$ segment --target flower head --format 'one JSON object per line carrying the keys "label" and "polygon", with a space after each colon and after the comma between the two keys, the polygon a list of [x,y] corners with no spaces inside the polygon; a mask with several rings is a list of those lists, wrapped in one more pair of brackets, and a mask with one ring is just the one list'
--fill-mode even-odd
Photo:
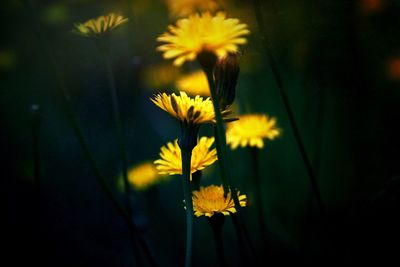
{"label": "flower head", "polygon": [[[200,187],[200,191],[193,191],[192,199],[193,201],[194,215],[198,217],[203,216],[210,217],[215,214],[220,213],[224,215],[229,215],[236,212],[236,209],[230,191],[224,198],[224,190],[222,186],[211,185],[206,187]],[[247,199],[246,195],[241,195],[238,191],[238,199],[241,207],[245,207]]]}
{"label": "flower head", "polygon": [[[166,146],[161,147],[160,155],[161,159],[154,161],[159,174],[170,174],[168,175],[182,174],[182,167],[181,150],[178,144],[178,139],[173,142],[169,142]],[[210,150],[211,147],[214,142],[214,137],[209,138],[207,137],[201,137],[198,141],[197,145],[193,148],[191,162],[191,173],[201,170],[210,165],[214,163],[217,159],[217,153],[215,148]]]}
{"label": "flower head", "polygon": [[134,166],[128,170],[128,180],[131,185],[138,190],[144,190],[158,183],[164,179],[164,177],[160,175],[159,174],[155,166],[152,162],[144,162]]}
{"label": "flower head", "polygon": [[272,140],[281,134],[281,130],[276,127],[276,118],[270,117],[266,115],[262,114],[248,114],[240,116],[238,121],[228,124],[226,133],[227,137],[227,143],[232,147],[230,148],[235,149],[239,146],[244,147],[249,146],[254,147],[263,148],[264,144],[263,138],[266,138]]}
{"label": "flower head", "polygon": [[113,30],[117,27],[127,22],[129,18],[122,17],[124,16],[113,14],[115,13],[110,13],[110,14],[91,19],[83,23],[75,24],[74,32],[81,35],[89,37],[99,37]]}
{"label": "flower head", "polygon": [[225,13],[219,12],[217,15],[213,16],[208,12],[192,15],[187,18],[181,19],[176,22],[176,26],[170,25],[167,32],[161,35],[157,40],[166,44],[159,46],[157,50],[164,52],[163,56],[167,59],[175,58],[174,65],[180,66],[186,61],[193,61],[202,52],[210,52],[219,57],[225,56],[229,52],[237,52],[238,46],[247,42],[243,36],[249,34],[246,24],[241,24],[238,19],[226,18]]}
{"label": "flower head", "polygon": [[[210,98],[203,99],[202,97],[198,96],[194,98],[189,98],[185,92],[180,92],[180,95],[173,94],[169,95],[165,93],[161,93],[154,96],[155,97],[150,100],[159,107],[178,119],[181,122],[187,125],[197,125],[205,123],[211,123],[215,122],[215,116],[214,111],[213,104]],[[223,116],[229,115],[230,111],[226,110],[222,112]]]}
{"label": "flower head", "polygon": [[213,11],[217,9],[218,7],[217,1],[213,0],[167,0],[166,3],[172,17],[183,17],[195,13],[199,11]]}
{"label": "flower head", "polygon": [[207,78],[204,72],[200,70],[190,74],[180,77],[176,83],[177,88],[181,91],[184,91],[191,95],[196,96],[194,95],[206,96],[210,96],[210,92]]}

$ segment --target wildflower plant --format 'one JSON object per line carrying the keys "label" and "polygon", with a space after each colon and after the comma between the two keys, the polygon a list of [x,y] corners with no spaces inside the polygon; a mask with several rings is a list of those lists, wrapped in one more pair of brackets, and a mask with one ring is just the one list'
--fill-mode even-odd
{"label": "wildflower plant", "polygon": [[80,35],[87,37],[95,38],[96,42],[95,43],[99,49],[100,54],[105,64],[107,77],[112,105],[116,132],[116,137],[122,164],[122,171],[125,191],[126,205],[129,215],[132,211],[130,196],[130,188],[128,178],[128,167],[126,153],[126,149],[121,118],[118,98],[114,75],[110,58],[110,49],[109,44],[106,39],[111,32],[116,28],[128,22],[128,19],[120,15],[113,13],[112,13],[94,18],[82,23],[75,24],[74,32]]}
{"label": "wildflower plant", "polygon": [[165,176],[159,174],[157,170],[155,165],[151,161],[147,161],[138,164],[128,169],[128,181],[135,189],[139,191],[143,191],[165,180]]}
{"label": "wildflower plant", "polygon": [[[180,149],[181,157],[181,163],[183,188],[186,206],[186,212],[187,230],[185,267],[191,266],[192,250],[193,220],[193,208],[191,195],[192,187],[190,183],[192,171],[192,157],[194,149],[197,145],[199,128],[202,124],[215,122],[215,115],[212,103],[209,98],[205,99],[199,96],[192,98],[188,97],[185,92],[180,92],[179,96],[174,93],[170,95],[163,93],[155,95],[151,100],[154,104],[176,118],[180,123],[181,132],[177,143]],[[173,166],[175,173],[179,167],[176,161],[176,157],[173,155],[176,151],[174,146],[170,144],[168,149],[163,149],[162,154],[163,160],[157,162],[163,164],[164,167],[158,167],[171,170]],[[204,138],[200,140],[205,142],[208,147],[207,142]],[[226,110],[225,115],[230,114]],[[207,150],[205,155],[208,155]],[[197,155],[194,158],[196,161]],[[212,159],[207,162],[210,163]]]}
{"label": "wildflower plant", "polygon": [[[159,174],[167,174],[169,175],[182,174],[182,169],[181,150],[178,144],[178,139],[173,142],[169,142],[164,146],[161,147],[160,155],[161,159],[157,159],[154,163]],[[192,149],[191,169],[190,170],[191,174],[204,169],[208,166],[212,165],[217,159],[217,153],[215,148],[210,149],[214,142],[214,137],[209,138],[207,137],[201,137],[198,141],[196,146]]]}
{"label": "wildflower plant", "polygon": [[255,147],[260,149],[264,147],[264,139],[274,140],[276,138],[281,134],[281,130],[277,126],[276,118],[263,114],[247,114],[239,116],[238,120],[229,124],[228,124],[226,133],[227,135],[227,142],[233,150],[239,147]]}
{"label": "wildflower plant", "polygon": [[[223,186],[210,185],[206,187],[200,187],[200,190],[196,191],[193,191],[193,199],[194,215],[198,217],[202,216],[211,217],[217,214],[221,214],[225,216],[232,214],[237,212],[235,205],[231,196],[231,192],[224,196]],[[245,207],[247,199],[246,195],[241,195],[237,192],[238,197],[241,207]]]}
{"label": "wildflower plant", "polygon": [[189,17],[178,20],[175,25],[170,25],[167,32],[156,39],[164,44],[158,47],[158,50],[163,52],[164,59],[174,59],[174,65],[181,66],[184,62],[195,60],[202,52],[207,51],[219,57],[223,57],[229,52],[238,52],[238,45],[243,45],[248,41],[242,36],[249,34],[246,24],[242,24],[238,19],[227,18],[225,13],[219,12],[213,17],[209,11],[204,13],[191,15]]}
{"label": "wildflower plant", "polygon": [[128,22],[128,19],[122,16],[123,15],[118,15],[114,13],[109,13],[109,14],[97,17],[97,18],[90,19],[85,22],[75,24],[75,28],[73,32],[86,37],[100,37],[105,35],[109,33],[118,27]]}

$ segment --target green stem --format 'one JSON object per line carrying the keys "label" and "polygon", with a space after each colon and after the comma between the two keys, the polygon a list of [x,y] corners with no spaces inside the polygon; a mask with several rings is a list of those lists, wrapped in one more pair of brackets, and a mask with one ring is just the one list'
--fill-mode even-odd
{"label": "green stem", "polygon": [[213,71],[209,69],[204,69],[208,82],[209,86],[215,114],[216,124],[214,127],[214,134],[215,138],[218,157],[218,161],[220,166],[220,173],[225,195],[230,191],[230,185],[228,177],[229,177],[227,171],[228,171],[226,159],[226,142],[225,131],[223,123],[223,120],[220,108],[218,97],[216,91],[214,79],[213,75]]}
{"label": "green stem", "polygon": [[[210,222],[211,227],[213,232],[214,239],[216,247],[218,259],[220,267],[226,267],[227,265],[226,259],[224,253],[223,241],[222,234],[222,228],[223,224],[221,223],[217,224]],[[223,215],[213,215],[216,216],[225,216]],[[212,220],[212,218],[209,219]]]}
{"label": "green stem", "polygon": [[264,244],[264,246],[267,246],[268,238],[267,239],[268,234],[264,218],[264,206],[263,204],[261,188],[262,188],[260,180],[258,159],[259,157],[259,153],[258,148],[251,147],[250,150],[252,166],[252,176],[254,184],[256,203],[257,203],[258,217],[258,222],[261,234]]}
{"label": "green stem", "polygon": [[197,171],[192,174],[192,191],[195,190],[199,190],[200,188],[200,184],[202,176],[202,171],[200,170]]}
{"label": "green stem", "polygon": [[191,160],[192,150],[190,149],[181,149],[182,161],[182,177],[184,196],[186,208],[186,246],[185,263],[185,267],[190,267],[192,263],[192,254],[193,232],[193,212],[192,193],[190,181],[191,164]]}
{"label": "green stem", "polygon": [[85,156],[94,175],[103,192],[118,212],[126,224],[130,232],[129,237],[133,247],[133,253],[135,257],[135,260],[139,260],[140,256],[136,241],[138,242],[151,266],[157,266],[157,265],[146,241],[141,235],[131,217],[120,204],[115,197],[105,178],[102,174],[91,152],[81,129],[77,118],[72,108],[72,103],[69,91],[63,75],[58,66],[52,52],[52,48],[49,46],[45,36],[42,32],[36,12],[30,0],[23,1],[27,9],[31,13],[32,19],[32,23],[34,27],[34,33],[37,35],[38,39],[41,43],[43,53],[47,56],[51,70],[53,70],[58,83],[57,88],[61,94],[62,103],[68,120],[71,125]]}
{"label": "green stem", "polygon": [[118,144],[122,165],[122,175],[123,177],[126,207],[129,214],[132,214],[132,207],[130,199],[131,192],[130,191],[130,186],[128,181],[126,149],[125,140],[123,133],[123,129],[121,120],[119,104],[115,82],[114,73],[113,73],[109,55],[109,48],[108,46],[101,50],[107,70],[107,75],[110,92],[112,103],[115,125],[116,129],[116,133]]}
{"label": "green stem", "polygon": [[282,79],[278,67],[277,63],[272,53],[269,40],[264,27],[262,10],[260,0],[253,0],[253,4],[257,22],[261,38],[264,42],[265,50],[267,57],[269,63],[277,86],[279,90],[280,95],[288,116],[291,127],[296,141],[310,181],[311,187],[318,205],[320,211],[323,216],[327,215],[326,214],[326,209],[319,189],[317,180],[309,158],[306,152],[298,127],[286,92],[284,88]]}
{"label": "green stem", "polygon": [[[218,98],[216,91],[214,79],[213,74],[213,70],[205,67],[203,70],[205,72],[208,82],[211,96],[213,104],[216,121],[216,125],[214,127],[214,133],[216,144],[220,173],[225,195],[230,191],[235,205],[236,210],[239,212],[241,208],[237,194],[237,188],[231,187],[229,179],[230,175],[229,170],[226,146],[226,138],[224,126]],[[243,232],[246,241],[253,255],[255,255],[255,251],[250,238],[243,222],[238,219],[234,225],[237,236],[238,234],[238,239],[241,239],[240,235]],[[232,216],[232,218],[236,218],[236,216]]]}

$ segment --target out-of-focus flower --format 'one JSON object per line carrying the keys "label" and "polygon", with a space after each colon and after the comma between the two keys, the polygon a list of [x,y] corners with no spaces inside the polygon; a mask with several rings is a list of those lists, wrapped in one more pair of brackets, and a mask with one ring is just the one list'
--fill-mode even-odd
{"label": "out-of-focus flower", "polygon": [[363,12],[367,14],[370,14],[375,13],[380,11],[384,8],[385,4],[385,1],[383,0],[361,0],[360,2],[360,6]]}
{"label": "out-of-focus flower", "polygon": [[110,32],[121,25],[125,24],[129,19],[122,16],[114,14],[115,13],[110,13],[110,14],[91,19],[83,23],[75,24],[74,32],[83,36],[92,37],[99,37],[106,34]]}
{"label": "out-of-focus flower", "polygon": [[227,143],[232,147],[230,148],[235,149],[239,146],[244,147],[248,146],[253,147],[264,148],[264,143],[263,139],[266,138],[272,140],[279,136],[282,131],[276,127],[276,118],[270,117],[264,114],[247,114],[239,116],[239,120],[228,124],[226,133],[227,137]]}
{"label": "out-of-focus flower", "polygon": [[396,57],[389,59],[389,61],[387,63],[387,74],[390,79],[393,80],[399,81],[400,79],[400,57]]}
{"label": "out-of-focus flower", "polygon": [[134,166],[128,170],[128,180],[131,185],[137,190],[145,190],[154,185],[159,183],[164,180],[165,180],[165,176],[160,175],[157,170],[155,166],[152,162],[144,162]]}
{"label": "out-of-focus flower", "polygon": [[[169,95],[165,93],[161,93],[154,96],[155,97],[150,99],[153,103],[170,114],[176,118],[185,125],[198,125],[206,123],[211,123],[215,122],[215,117],[214,110],[212,102],[209,98],[204,99],[203,97],[197,96],[194,98],[189,98],[185,92],[180,92],[180,95],[173,94]],[[222,111],[222,115],[225,116],[230,114],[230,110]]]}
{"label": "out-of-focus flower", "polygon": [[163,52],[164,59],[174,59],[174,65],[178,66],[182,65],[185,61],[193,61],[200,53],[205,52],[214,54],[218,57],[224,56],[229,52],[238,52],[238,45],[246,44],[247,40],[243,36],[250,33],[246,24],[242,24],[238,19],[226,18],[225,13],[219,12],[217,15],[213,16],[208,12],[192,15],[187,18],[181,19],[176,22],[176,26],[172,25],[168,26],[168,31],[157,38],[158,41],[166,43],[158,47],[158,50]]}
{"label": "out-of-focus flower", "polygon": [[210,96],[210,92],[207,78],[204,72],[200,70],[189,74],[185,75],[179,78],[176,83],[176,87],[177,87],[179,91],[183,91],[189,94],[190,95],[194,96],[198,95],[208,97]]}
{"label": "out-of-focus flower", "polygon": [[155,89],[159,89],[165,87],[169,87],[174,84],[176,80],[179,76],[180,72],[178,68],[170,64],[163,62],[163,63],[150,66],[145,69],[143,75],[140,75],[143,79],[144,84],[149,88]]}
{"label": "out-of-focus flower", "polygon": [[[154,161],[156,168],[160,174],[170,174],[168,175],[182,174],[182,167],[181,150],[178,144],[178,139],[173,142],[169,142],[166,146],[161,147],[160,155],[161,159]],[[196,146],[192,149],[191,168],[191,174],[197,171],[202,170],[206,167],[211,165],[217,160],[217,156],[216,149],[210,149],[214,141],[214,137],[209,138],[207,137],[201,137],[198,141]]]}
{"label": "out-of-focus flower", "polygon": [[170,16],[175,18],[180,17],[184,17],[193,14],[197,12],[209,11],[213,11],[218,10],[219,6],[216,0],[166,0],[167,7],[170,13]]}
{"label": "out-of-focus flower", "polygon": [[50,5],[44,10],[43,17],[44,21],[48,24],[53,25],[59,25],[65,23],[70,17],[71,12],[70,8],[67,4],[63,3],[55,3]]}
{"label": "out-of-focus flower", "polygon": [[0,50],[0,70],[9,70],[13,69],[16,65],[17,61],[17,57],[15,51],[12,49],[3,49],[5,50]]}
{"label": "out-of-focus flower", "polygon": [[[211,185],[206,187],[200,187],[200,191],[193,191],[192,199],[193,203],[194,215],[198,217],[203,216],[210,217],[216,214],[230,215],[231,213],[235,213],[236,209],[230,191],[224,198],[224,190],[222,186]],[[246,195],[241,195],[238,191],[238,199],[241,207],[245,207],[247,199]]]}

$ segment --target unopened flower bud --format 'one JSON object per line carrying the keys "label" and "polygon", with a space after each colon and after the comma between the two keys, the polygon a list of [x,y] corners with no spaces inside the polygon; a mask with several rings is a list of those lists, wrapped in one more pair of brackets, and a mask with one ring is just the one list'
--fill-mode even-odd
{"label": "unopened flower bud", "polygon": [[236,53],[229,53],[224,57],[220,58],[217,62],[214,72],[215,81],[216,87],[216,92],[218,96],[221,108],[223,110],[228,106],[232,104],[234,100],[235,96],[236,87],[239,71],[240,70]]}

